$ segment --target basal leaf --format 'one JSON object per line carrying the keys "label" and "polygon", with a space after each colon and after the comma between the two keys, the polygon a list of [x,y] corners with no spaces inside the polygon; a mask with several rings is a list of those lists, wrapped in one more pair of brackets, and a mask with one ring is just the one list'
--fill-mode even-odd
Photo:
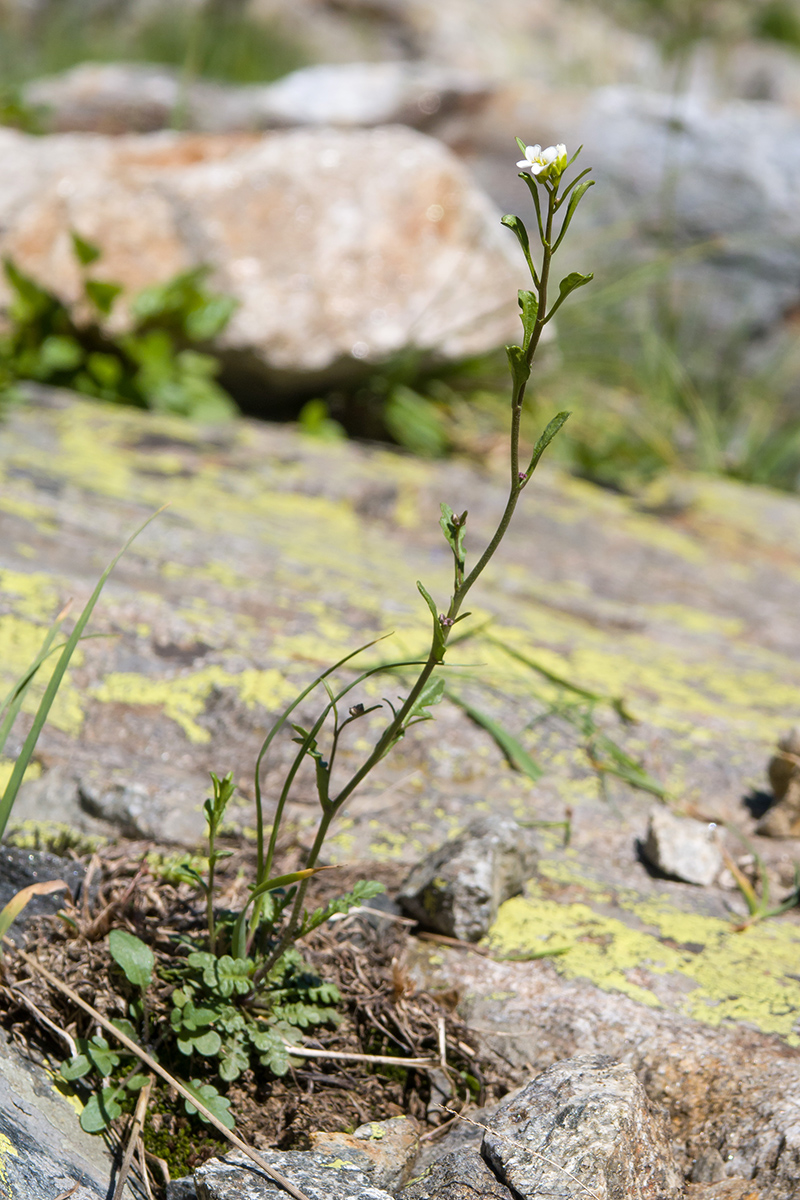
{"label": "basal leaf", "polygon": [[[189,1083],[184,1082],[184,1087],[218,1119],[230,1130],[235,1129],[235,1122],[230,1112],[230,1101],[219,1093],[213,1085],[205,1083],[201,1080],[194,1079]],[[208,1120],[189,1100],[185,1100],[185,1108],[187,1113],[191,1115],[197,1114],[204,1123],[209,1124]]]}
{"label": "basal leaf", "polygon": [[121,1115],[122,1109],[117,1099],[119,1088],[106,1088],[100,1093],[93,1094],[84,1108],[80,1118],[80,1124],[85,1132],[98,1133],[106,1129],[112,1120]]}
{"label": "basal leaf", "polygon": [[130,982],[141,989],[146,989],[151,981],[155,964],[155,958],[151,949],[137,937],[125,930],[115,929],[108,934],[109,951]]}
{"label": "basal leaf", "polygon": [[249,1053],[240,1037],[229,1039],[222,1047],[220,1055],[219,1074],[222,1079],[229,1082],[239,1077],[249,1067]]}

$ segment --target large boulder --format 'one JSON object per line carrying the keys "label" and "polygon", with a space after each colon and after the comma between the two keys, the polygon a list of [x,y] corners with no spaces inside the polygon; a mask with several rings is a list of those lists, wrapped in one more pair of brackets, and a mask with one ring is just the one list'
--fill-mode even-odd
{"label": "large boulder", "polygon": [[[81,279],[69,246],[71,229],[100,245],[104,253],[97,275],[122,283],[128,293],[203,262],[213,267],[215,286],[239,299],[240,306],[218,344],[241,391],[263,410],[270,407],[270,392],[312,391],[352,379],[402,351],[446,362],[484,352],[518,336],[516,289],[525,283],[521,258],[495,210],[454,156],[436,142],[404,127],[384,127],[369,131],[299,130],[262,136],[208,136],[167,133],[116,138],[73,134],[42,139],[0,129],[0,149],[5,167],[0,188],[0,251],[68,301],[77,299]],[[111,323],[125,327],[124,300]],[[7,284],[0,284],[0,305],[8,300]]]}
{"label": "large boulder", "polygon": [[555,1063],[489,1118],[481,1152],[497,1175],[523,1200],[533,1200],[544,1195],[562,1200],[576,1200],[588,1192],[605,1200],[678,1200],[683,1194],[683,1179],[673,1159],[664,1115],[652,1105],[632,1068],[603,1055],[586,1055]]}
{"label": "large boulder", "polygon": [[665,245],[677,253],[675,277],[684,283],[676,298],[685,315],[715,335],[729,335],[736,330],[761,335],[794,309],[800,300],[800,218],[795,200],[800,176],[800,117],[769,103],[740,101],[716,106],[698,95],[681,96],[622,87],[601,90],[592,97],[581,126],[586,160],[594,166],[598,184],[592,218],[597,225],[626,229],[628,254],[663,253]]}

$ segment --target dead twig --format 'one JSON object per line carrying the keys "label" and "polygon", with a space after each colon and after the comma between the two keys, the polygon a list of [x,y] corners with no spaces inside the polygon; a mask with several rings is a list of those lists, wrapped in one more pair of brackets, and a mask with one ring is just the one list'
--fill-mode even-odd
{"label": "dead twig", "polygon": [[287,1051],[290,1055],[305,1058],[326,1058],[347,1061],[394,1065],[405,1067],[433,1067],[437,1066],[437,1060],[429,1057],[407,1058],[392,1056],[373,1055],[298,1047],[284,1042]]}
{"label": "dead twig", "polygon": [[121,1200],[122,1195],[131,1169],[134,1153],[139,1142],[145,1118],[153,1081],[152,1076],[139,1093],[129,1132],[128,1139],[112,1200]]}
{"label": "dead twig", "polygon": [[25,993],[18,984],[13,984],[7,991],[15,999],[21,1002],[37,1021],[52,1032],[55,1036],[63,1042],[67,1048],[70,1057],[75,1058],[78,1053],[75,1041],[67,1031],[59,1027],[44,1014]]}

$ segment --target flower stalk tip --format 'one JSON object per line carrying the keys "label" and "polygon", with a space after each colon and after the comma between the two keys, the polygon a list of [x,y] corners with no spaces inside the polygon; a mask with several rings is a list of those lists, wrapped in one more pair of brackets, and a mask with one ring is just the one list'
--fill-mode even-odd
{"label": "flower stalk tip", "polygon": [[517,162],[517,167],[524,171],[529,171],[532,176],[541,182],[551,181],[556,182],[568,167],[566,145],[559,144],[542,149],[541,145],[524,146],[524,158]]}

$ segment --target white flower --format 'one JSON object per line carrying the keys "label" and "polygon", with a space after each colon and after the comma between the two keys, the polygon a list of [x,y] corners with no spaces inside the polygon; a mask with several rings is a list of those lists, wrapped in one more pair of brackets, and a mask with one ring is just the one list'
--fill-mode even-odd
{"label": "white flower", "polygon": [[518,168],[530,171],[533,176],[543,180],[552,179],[557,180],[567,167],[567,153],[565,144],[559,144],[543,149],[537,144],[532,146],[525,146],[525,158],[517,163]]}

